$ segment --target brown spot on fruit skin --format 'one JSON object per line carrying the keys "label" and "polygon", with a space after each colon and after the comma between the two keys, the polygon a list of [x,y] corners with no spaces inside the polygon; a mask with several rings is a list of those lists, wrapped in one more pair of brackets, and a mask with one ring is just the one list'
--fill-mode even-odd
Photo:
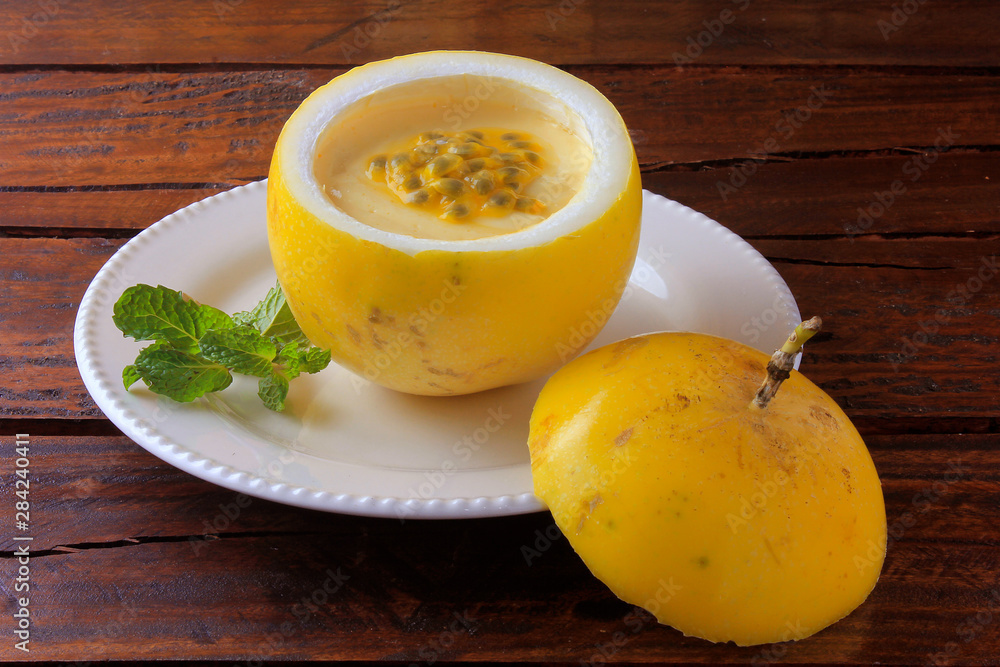
{"label": "brown spot on fruit skin", "polygon": [[380,308],[374,306],[368,319],[373,324],[380,324],[382,320]]}
{"label": "brown spot on fruit skin", "polygon": [[463,377],[466,374],[460,373],[450,368],[440,369],[429,367],[428,366],[427,371],[435,375],[452,377],[459,378]]}
{"label": "brown spot on fruit skin", "polygon": [[454,390],[449,389],[438,384],[437,383],[428,381],[426,384],[428,386],[441,391],[445,395],[452,395],[455,393]]}
{"label": "brown spot on fruit skin", "polygon": [[346,328],[349,335],[355,344],[360,345],[362,340],[360,335],[350,324],[346,324]]}
{"label": "brown spot on fruit skin", "polygon": [[830,429],[840,430],[840,425],[830,412],[821,406],[815,405],[810,407],[810,414],[815,421]]}
{"label": "brown spot on fruit skin", "polygon": [[537,434],[529,440],[529,449],[531,453],[532,467],[537,466],[544,460],[547,448],[552,436],[552,426],[555,419],[555,415],[549,414],[539,423],[538,428],[532,430]]}
{"label": "brown spot on fruit skin", "polygon": [[781,565],[781,562],[770,541],[767,537],[764,537],[763,540],[768,551],[778,565]]}
{"label": "brown spot on fruit skin", "polygon": [[606,368],[615,364],[625,356],[636,350],[648,345],[650,341],[648,337],[639,337],[622,340],[616,343],[612,349],[612,354],[611,359],[603,366]]}
{"label": "brown spot on fruit skin", "polygon": [[596,493],[589,501],[583,501],[583,509],[576,530],[577,534],[583,531],[586,522],[591,516],[594,511],[599,505],[603,503],[603,499],[600,493]]}
{"label": "brown spot on fruit skin", "polygon": [[630,427],[619,434],[614,440],[615,445],[618,447],[622,447],[628,442],[632,435],[634,429]]}
{"label": "brown spot on fruit skin", "polygon": [[596,508],[598,506],[603,503],[603,499],[599,492],[587,503],[588,510],[588,514],[592,514]]}

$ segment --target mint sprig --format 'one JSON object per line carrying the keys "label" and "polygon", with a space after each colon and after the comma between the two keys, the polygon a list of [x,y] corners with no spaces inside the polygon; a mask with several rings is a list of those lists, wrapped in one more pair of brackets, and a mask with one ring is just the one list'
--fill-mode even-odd
{"label": "mint sprig", "polygon": [[155,341],[140,352],[134,363],[123,368],[122,379],[126,390],[141,379],[151,391],[181,402],[189,402],[208,393],[223,390],[232,383],[232,373],[259,377],[258,395],[269,409],[283,411],[290,381],[302,373],[316,373],[326,368],[331,359],[329,351],[312,346],[297,324],[279,286],[272,289],[254,309],[230,316],[218,309],[198,303],[183,293],[163,287],[141,284],[128,288],[114,305],[113,321],[126,337]]}

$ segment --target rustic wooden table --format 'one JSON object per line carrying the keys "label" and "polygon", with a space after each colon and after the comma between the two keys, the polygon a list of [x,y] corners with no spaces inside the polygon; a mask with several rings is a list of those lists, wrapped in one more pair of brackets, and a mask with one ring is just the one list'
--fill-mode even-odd
{"label": "rustic wooden table", "polygon": [[[1000,243],[1000,19],[995,0],[876,0],[559,1],[475,2],[192,0],[29,0],[0,4],[0,460],[2,480],[0,659],[11,661],[162,659],[217,660],[249,665],[288,659],[412,663],[500,662],[600,664],[618,662],[1000,664],[1000,308],[996,256]],[[804,314],[823,315],[828,330],[806,353],[802,368],[843,406],[866,438],[884,485],[891,537],[882,578],[868,601],[845,620],[802,642],[743,649],[699,641],[653,623],[625,624],[631,610],[593,579],[563,539],[529,564],[521,552],[551,525],[548,514],[461,521],[400,521],[325,514],[237,496],[166,465],[120,434],[89,397],[75,366],[72,331],[77,305],[98,268],[128,239],[169,212],[228,188],[264,178],[277,132],[300,100],[323,82],[359,63],[436,47],[506,51],[553,63],[593,83],[617,105],[631,129],[647,188],[705,213],[747,239],[775,265],[792,289]],[[14,524],[18,434],[27,434],[31,472],[30,653],[17,649],[18,558]]]}

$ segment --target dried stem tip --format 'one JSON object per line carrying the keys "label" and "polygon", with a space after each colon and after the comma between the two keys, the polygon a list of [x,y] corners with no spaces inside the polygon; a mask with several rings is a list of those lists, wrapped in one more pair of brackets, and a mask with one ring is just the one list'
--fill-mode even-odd
{"label": "dried stem tip", "polygon": [[765,409],[778,390],[784,380],[788,378],[793,367],[795,357],[801,349],[802,345],[806,342],[821,329],[822,321],[819,317],[813,317],[797,326],[780,349],[776,350],[767,365],[767,376],[753,399],[753,405],[761,409]]}

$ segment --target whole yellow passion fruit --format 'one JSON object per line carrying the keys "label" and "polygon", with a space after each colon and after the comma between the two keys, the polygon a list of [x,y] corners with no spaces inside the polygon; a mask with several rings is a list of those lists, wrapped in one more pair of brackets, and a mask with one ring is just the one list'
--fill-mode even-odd
{"label": "whole yellow passion fruit", "polygon": [[370,380],[403,392],[431,395],[463,394],[535,379],[555,370],[595,336],[594,313],[611,314],[622,294],[636,257],[641,217],[641,185],[637,161],[626,127],[614,106],[591,85],[554,67],[524,58],[489,53],[444,51],[415,54],[357,67],[313,92],[287,121],[275,146],[268,183],[268,238],[275,269],[296,320],[313,343],[331,350],[334,361]]}
{"label": "whole yellow passion fruit", "polygon": [[683,633],[713,641],[749,645],[804,639],[847,615],[865,600],[878,580],[885,557],[887,530],[882,488],[869,451],[850,420],[831,397],[790,366],[798,345],[809,333],[801,327],[772,358],[741,343],[703,334],[680,332],[649,334],[610,344],[573,360],[550,378],[540,394],[531,417],[529,442],[535,492],[550,508],[557,524],[592,572],[623,600],[640,606]]}

